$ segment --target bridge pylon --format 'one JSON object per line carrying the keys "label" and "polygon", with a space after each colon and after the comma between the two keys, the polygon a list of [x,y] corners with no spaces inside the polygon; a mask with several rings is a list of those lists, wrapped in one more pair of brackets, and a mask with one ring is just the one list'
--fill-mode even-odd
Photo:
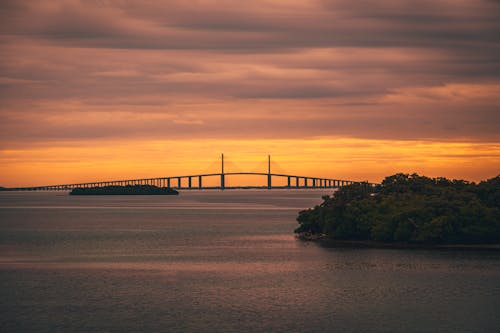
{"label": "bridge pylon", "polygon": [[268,155],[268,172],[267,179],[268,177],[267,185],[268,189],[271,189],[272,187],[271,170],[271,157],[272,156]]}
{"label": "bridge pylon", "polygon": [[220,186],[221,190],[224,190],[225,188],[225,181],[224,164],[224,155],[222,152],[221,157],[221,173]]}

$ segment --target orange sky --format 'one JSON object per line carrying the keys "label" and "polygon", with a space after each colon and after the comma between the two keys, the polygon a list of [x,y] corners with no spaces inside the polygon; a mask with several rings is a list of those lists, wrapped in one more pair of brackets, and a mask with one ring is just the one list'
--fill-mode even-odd
{"label": "orange sky", "polygon": [[358,4],[342,0],[288,1],[267,0],[247,1],[216,1],[62,0],[52,1],[8,0],[0,2],[0,186],[24,186],[128,178],[168,176],[214,170],[221,151],[244,172],[262,168],[269,152],[287,173],[359,180],[379,181],[394,172],[416,172],[427,175],[480,180],[500,174],[500,41],[499,2],[487,1],[403,1],[387,0]]}

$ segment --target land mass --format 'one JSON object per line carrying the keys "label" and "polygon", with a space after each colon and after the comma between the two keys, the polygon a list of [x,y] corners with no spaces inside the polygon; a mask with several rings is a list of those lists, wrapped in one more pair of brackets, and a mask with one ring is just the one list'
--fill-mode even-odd
{"label": "land mass", "polygon": [[366,184],[354,184],[341,188],[331,196],[324,196],[322,203],[310,209],[300,211],[297,219],[299,226],[295,231],[301,239],[318,241],[327,246],[395,247],[409,247],[476,248],[480,245],[488,244],[487,248],[497,248],[500,243],[500,176],[482,182],[478,184],[461,180],[449,180],[445,178],[429,178],[424,176],[401,174],[386,177],[380,185],[373,187]]}
{"label": "land mass", "polygon": [[174,189],[165,187],[159,187],[151,185],[128,185],[126,186],[106,186],[102,187],[80,188],[75,188],[68,194],[73,195],[177,195],[180,193]]}

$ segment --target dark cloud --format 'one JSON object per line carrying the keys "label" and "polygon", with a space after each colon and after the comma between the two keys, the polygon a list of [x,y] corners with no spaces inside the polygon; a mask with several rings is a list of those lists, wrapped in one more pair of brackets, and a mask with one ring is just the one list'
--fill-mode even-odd
{"label": "dark cloud", "polygon": [[[178,138],[197,137],[308,137],[337,135],[368,138],[423,139],[466,138],[472,140],[498,140],[500,81],[500,6],[498,2],[476,0],[452,4],[448,1],[288,1],[211,1],[67,0],[53,1],[7,0],[0,3],[0,136],[4,145],[33,140],[84,140],[93,138],[140,137]],[[115,119],[124,113],[143,116]]]}
{"label": "dark cloud", "polygon": [[390,1],[366,2],[324,1],[322,6],[315,6],[313,2],[302,4],[295,3],[276,5],[264,1],[246,2],[223,1],[219,2],[199,2],[195,4],[183,1],[115,1],[105,2],[60,0],[43,5],[21,1],[24,5],[15,5],[9,1],[3,16],[5,33],[32,35],[47,39],[95,47],[170,49],[241,49],[250,50],[315,47],[366,46],[427,46],[456,49],[465,49],[470,45],[497,44],[499,40],[500,24],[498,17],[500,6],[495,3],[477,0],[452,5],[445,1],[422,2],[418,1]]}

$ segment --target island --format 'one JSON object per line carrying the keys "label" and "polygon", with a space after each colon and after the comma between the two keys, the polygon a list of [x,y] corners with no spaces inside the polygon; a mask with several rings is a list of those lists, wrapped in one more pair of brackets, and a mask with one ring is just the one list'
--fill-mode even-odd
{"label": "island", "polygon": [[180,193],[174,189],[167,187],[159,187],[151,185],[127,185],[125,186],[106,186],[100,187],[80,188],[75,188],[68,194],[73,195],[177,195]]}
{"label": "island", "polygon": [[323,196],[323,202],[313,208],[300,211],[297,218],[299,225],[295,232],[300,239],[320,241],[324,245],[337,246],[399,247],[426,246],[476,248],[486,244],[488,248],[500,248],[500,176],[478,183],[461,180],[451,180],[444,178],[431,178],[414,174],[399,173],[385,178],[381,184],[374,187],[364,183],[358,183],[343,187],[329,196]]}

